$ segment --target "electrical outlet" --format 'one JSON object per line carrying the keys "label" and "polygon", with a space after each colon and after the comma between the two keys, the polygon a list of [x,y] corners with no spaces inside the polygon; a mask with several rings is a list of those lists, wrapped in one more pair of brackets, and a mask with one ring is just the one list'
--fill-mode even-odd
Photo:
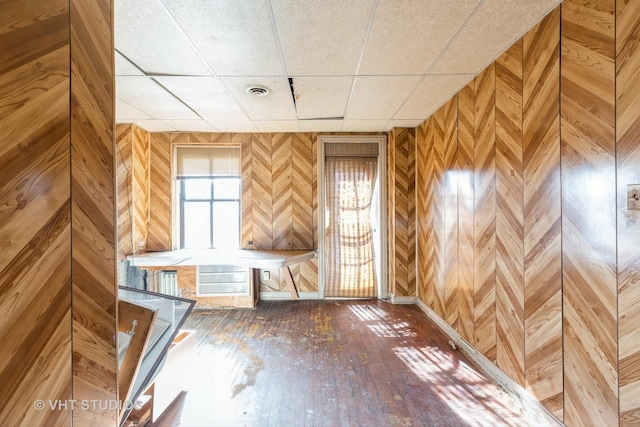
{"label": "electrical outlet", "polygon": [[627,187],[627,210],[640,210],[640,184],[628,184]]}
{"label": "electrical outlet", "polygon": [[267,281],[270,280],[270,271],[266,270],[262,272],[262,279],[263,281]]}

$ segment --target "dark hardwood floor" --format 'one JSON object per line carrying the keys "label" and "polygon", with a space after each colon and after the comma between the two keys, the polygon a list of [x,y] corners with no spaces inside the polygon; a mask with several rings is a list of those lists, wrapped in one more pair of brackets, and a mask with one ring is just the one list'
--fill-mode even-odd
{"label": "dark hardwood floor", "polygon": [[197,330],[194,354],[185,366],[186,397],[179,426],[272,426],[277,427],[300,426],[524,426],[533,424],[525,418],[518,403],[484,377],[461,353],[451,350],[446,339],[415,306],[396,306],[382,301],[325,301],[261,302],[256,310],[194,311],[184,328]]}

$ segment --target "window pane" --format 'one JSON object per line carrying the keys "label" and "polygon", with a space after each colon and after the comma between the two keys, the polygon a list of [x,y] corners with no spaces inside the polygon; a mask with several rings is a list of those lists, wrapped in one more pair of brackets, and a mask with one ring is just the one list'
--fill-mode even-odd
{"label": "window pane", "polygon": [[183,218],[184,230],[184,248],[211,248],[210,239],[211,226],[210,215],[210,202],[184,202],[184,214]]}
{"label": "window pane", "polygon": [[214,198],[219,200],[220,199],[240,199],[240,178],[219,178],[214,180]]}
{"label": "window pane", "polygon": [[184,182],[185,193],[184,196],[185,199],[211,199],[211,179],[185,179]]}
{"label": "window pane", "polygon": [[214,238],[213,247],[218,248],[237,248],[240,246],[239,237],[240,233],[239,216],[239,202],[214,202],[213,211],[213,216]]}

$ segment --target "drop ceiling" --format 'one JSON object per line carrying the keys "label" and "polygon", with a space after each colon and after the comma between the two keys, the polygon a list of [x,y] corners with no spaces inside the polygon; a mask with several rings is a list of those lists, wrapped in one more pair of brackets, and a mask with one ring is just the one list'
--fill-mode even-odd
{"label": "drop ceiling", "polygon": [[[416,127],[561,1],[555,0],[115,0],[116,92],[116,122],[134,123],[149,131],[240,132],[356,132],[387,131],[394,127]],[[253,84],[270,88],[269,96],[254,96],[245,89]]]}

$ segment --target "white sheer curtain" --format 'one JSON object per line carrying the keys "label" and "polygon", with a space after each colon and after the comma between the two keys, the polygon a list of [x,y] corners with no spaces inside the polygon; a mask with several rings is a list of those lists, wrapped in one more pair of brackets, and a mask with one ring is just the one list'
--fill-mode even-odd
{"label": "white sheer curtain", "polygon": [[377,289],[371,216],[372,199],[377,176],[377,157],[365,156],[325,156],[325,194],[326,199],[325,226],[325,296],[334,297],[372,298],[377,296]]}

